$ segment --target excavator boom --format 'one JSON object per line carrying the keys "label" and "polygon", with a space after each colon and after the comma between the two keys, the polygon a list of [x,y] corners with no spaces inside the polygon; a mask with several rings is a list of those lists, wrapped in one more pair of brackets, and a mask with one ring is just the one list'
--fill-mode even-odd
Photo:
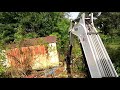
{"label": "excavator boom", "polygon": [[78,37],[78,39],[79,39],[83,49],[83,51],[85,55],[86,60],[89,70],[90,74],[92,78],[96,78],[111,77],[118,77],[117,73],[108,54],[104,45],[95,27],[94,28],[93,17],[93,13],[89,14],[92,15],[88,18],[85,18],[85,13],[83,13],[80,18],[79,22],[72,27],[71,26],[70,32]]}

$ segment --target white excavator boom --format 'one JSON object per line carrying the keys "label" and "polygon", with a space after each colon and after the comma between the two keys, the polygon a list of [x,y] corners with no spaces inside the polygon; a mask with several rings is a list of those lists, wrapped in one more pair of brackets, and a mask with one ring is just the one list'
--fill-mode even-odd
{"label": "white excavator boom", "polygon": [[114,67],[109,56],[101,39],[95,27],[94,28],[93,17],[93,13],[89,14],[92,15],[88,18],[85,18],[85,13],[83,13],[80,18],[79,22],[73,26],[70,30],[71,33],[77,36],[81,43],[85,56],[88,67],[92,78],[96,78],[111,77],[118,77],[118,76]]}

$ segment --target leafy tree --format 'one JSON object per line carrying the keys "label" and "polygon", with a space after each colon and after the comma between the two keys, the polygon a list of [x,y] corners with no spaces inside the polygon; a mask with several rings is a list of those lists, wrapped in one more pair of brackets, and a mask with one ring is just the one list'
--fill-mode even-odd
{"label": "leafy tree", "polygon": [[[119,19],[120,21],[120,13],[118,12],[102,12],[102,13],[95,22],[95,25],[100,28],[100,29],[105,35],[110,34],[111,36],[111,33],[114,34],[118,32],[119,32],[120,27],[119,23],[120,25]],[[114,29],[114,30],[113,31],[113,29]]]}
{"label": "leafy tree", "polygon": [[1,39],[3,43],[10,43],[10,41],[17,41],[18,38],[19,40],[21,36],[22,36],[26,38],[42,37],[47,36],[53,33],[54,32],[56,32],[60,30],[57,27],[57,23],[62,21],[63,18],[64,20],[64,12],[1,12],[0,15],[0,33],[1,31],[0,37],[1,35],[0,39]]}

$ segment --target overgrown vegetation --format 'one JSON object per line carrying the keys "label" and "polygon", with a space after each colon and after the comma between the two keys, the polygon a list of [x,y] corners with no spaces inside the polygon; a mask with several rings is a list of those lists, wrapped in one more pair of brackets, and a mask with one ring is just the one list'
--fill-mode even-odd
{"label": "overgrown vegetation", "polygon": [[113,36],[112,38],[108,35],[101,35],[101,37],[105,46],[108,53],[113,63],[113,65],[114,65],[117,72],[120,77],[120,37],[118,36]]}
{"label": "overgrown vegetation", "polygon": [[[69,13],[61,12],[0,12],[0,51],[8,49],[7,45],[11,43],[17,43],[19,44],[22,40],[30,38],[35,38],[49,36],[47,35],[56,36],[57,38],[57,47],[59,54],[60,61],[64,62],[68,48],[69,41],[68,36],[68,31],[70,23],[70,20],[64,17],[64,16]],[[112,61],[118,74],[120,75],[120,32],[120,13],[118,12],[102,12],[98,19],[94,21],[95,25],[96,28],[101,32],[100,35]],[[74,44],[72,54],[73,64],[73,68],[72,66],[73,73],[79,73],[83,72],[84,74],[85,69],[84,65],[81,60],[82,60],[82,55],[79,43],[77,39],[75,37]],[[6,70],[2,63],[0,63],[0,77],[4,77],[4,75],[3,75]],[[4,55],[0,53],[0,62],[3,62],[5,60],[5,56]],[[97,14],[96,13],[98,12],[94,12],[96,17]]]}
{"label": "overgrown vegetation", "polygon": [[72,58],[71,56],[72,60],[72,75],[73,77],[84,78],[86,77],[86,69],[83,59],[83,55],[81,50],[80,43],[77,37],[75,36],[74,35],[73,43],[72,54]]}

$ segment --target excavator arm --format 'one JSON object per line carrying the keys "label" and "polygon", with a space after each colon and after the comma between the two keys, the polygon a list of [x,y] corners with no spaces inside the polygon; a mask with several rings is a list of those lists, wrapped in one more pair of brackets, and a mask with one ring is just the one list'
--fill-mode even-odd
{"label": "excavator arm", "polygon": [[[90,74],[91,78],[96,78],[113,77],[118,77],[117,73],[108,54],[102,41],[95,27],[94,28],[93,17],[93,13],[91,13],[89,18],[87,18],[85,17],[85,13],[83,13],[76,24],[76,21],[74,25],[70,27],[70,41],[69,48],[66,61],[67,61],[67,65],[70,66],[70,61],[72,45],[72,35],[73,35],[77,36],[80,41],[81,45],[85,58]],[[70,74],[70,70],[69,68],[69,72]]]}

